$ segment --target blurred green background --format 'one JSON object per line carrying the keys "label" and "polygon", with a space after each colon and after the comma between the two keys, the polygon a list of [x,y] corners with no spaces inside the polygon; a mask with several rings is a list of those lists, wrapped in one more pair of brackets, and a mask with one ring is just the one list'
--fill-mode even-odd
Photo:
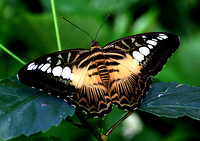
{"label": "blurred green background", "polygon": [[[61,39],[62,49],[90,48],[91,39],[85,34],[62,19],[61,16],[63,16],[77,25],[89,33],[93,38],[98,29],[108,14],[111,15],[100,31],[97,38],[102,46],[113,40],[126,36],[146,32],[153,32],[157,31],[166,32],[171,32],[178,35],[181,39],[181,43],[179,48],[174,54],[162,70],[156,77],[162,81],[169,82],[176,82],[188,84],[195,86],[200,86],[200,76],[199,74],[200,66],[200,1],[198,0],[147,0],[60,0],[55,2],[59,28]],[[22,59],[27,62],[46,54],[57,51],[57,46],[51,8],[50,0],[0,0],[0,43]],[[149,140],[156,141],[191,141],[200,139],[200,122],[186,117],[176,119],[162,118],[143,112],[137,112],[142,125],[139,133],[127,139],[121,134],[124,129],[123,124],[110,135],[110,140],[124,140],[145,141]],[[79,129],[64,120],[58,127],[53,127],[45,133],[38,133],[28,138],[23,136],[12,140],[27,140],[34,139],[41,136],[45,137],[54,136],[61,138],[66,138],[70,140],[95,140],[87,131]],[[0,49],[0,79],[15,75],[23,65],[18,62]],[[102,126],[106,129],[121,117],[124,112],[114,108],[113,112],[107,116]],[[94,124],[99,124],[93,118]]]}

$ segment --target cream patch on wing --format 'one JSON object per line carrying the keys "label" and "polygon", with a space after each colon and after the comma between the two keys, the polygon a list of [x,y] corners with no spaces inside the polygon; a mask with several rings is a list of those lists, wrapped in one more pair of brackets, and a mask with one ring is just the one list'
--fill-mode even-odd
{"label": "cream patch on wing", "polygon": [[[102,83],[102,81],[99,74],[98,75],[94,75],[94,73],[98,73],[98,72],[97,68],[95,68],[88,70],[88,68],[95,62],[91,62],[86,66],[82,68],[74,67],[73,67],[72,71],[73,75],[73,79],[71,83],[73,85],[77,88],[81,88],[82,86],[93,87],[96,85],[98,85],[98,83]],[[86,61],[89,59],[87,58],[81,62]]]}
{"label": "cream patch on wing", "polygon": [[[135,74],[141,73],[140,72],[141,68],[142,70],[142,65],[140,65],[136,62],[134,60],[132,56],[128,54],[127,53],[126,57],[123,58],[125,59],[117,59],[119,60],[114,59],[110,59],[108,60],[114,61],[119,63],[119,65],[117,66],[111,66],[112,68],[120,70],[122,72],[124,72],[120,75],[119,76],[120,78],[124,78],[124,76],[128,76],[133,72]],[[116,53],[112,53],[113,55]],[[115,54],[119,55],[118,53]]]}
{"label": "cream patch on wing", "polygon": [[109,94],[113,89],[115,86],[116,88],[116,82],[118,82],[113,80],[117,80],[122,79],[120,80],[126,79],[132,75],[133,74],[137,75],[138,73],[139,75],[141,68],[142,70],[142,66],[138,64],[134,60],[128,53],[124,59],[114,60],[116,59],[110,59],[110,61],[114,61],[119,63],[119,65],[113,66],[108,66],[108,70],[115,70],[110,73],[109,74],[110,79],[111,77],[110,82],[111,82],[115,81],[114,82],[110,88],[109,89]]}

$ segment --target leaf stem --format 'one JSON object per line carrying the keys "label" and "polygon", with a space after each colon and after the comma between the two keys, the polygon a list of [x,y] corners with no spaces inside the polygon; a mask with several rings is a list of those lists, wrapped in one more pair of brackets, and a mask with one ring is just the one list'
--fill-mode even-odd
{"label": "leaf stem", "polygon": [[26,63],[21,59],[14,54],[1,44],[0,45],[1,50],[2,49],[12,57],[22,64],[25,65]]}
{"label": "leaf stem", "polygon": [[120,124],[134,112],[132,111],[130,111],[118,121],[109,129],[107,131],[105,134],[105,136],[107,136]]}
{"label": "leaf stem", "polygon": [[106,133],[104,134],[98,132],[93,128],[92,128],[88,122],[82,114],[77,108],[76,111],[75,111],[81,123],[77,123],[72,120],[68,118],[65,119],[81,129],[85,129],[84,128],[88,130],[93,136],[95,136],[98,141],[107,141],[108,139],[109,134],[120,124],[134,112],[132,111],[130,111],[118,121],[109,129],[108,129]]}
{"label": "leaf stem", "polygon": [[55,6],[54,0],[51,0],[51,4],[53,17],[55,29],[57,42],[58,47],[58,51],[61,51],[62,50],[61,45],[59,33],[58,25],[57,22],[58,24],[57,20]]}
{"label": "leaf stem", "polygon": [[105,141],[103,140],[102,140],[101,136],[102,135],[98,132],[93,128],[92,128],[88,122],[79,110],[75,110],[75,111],[77,115],[80,120],[80,121],[83,125],[85,129],[87,129],[92,135],[96,137],[98,141]]}
{"label": "leaf stem", "polygon": [[82,123],[78,123],[74,121],[68,117],[67,116],[65,120],[67,120],[67,121],[72,123],[74,125],[81,129],[84,129],[84,127]]}

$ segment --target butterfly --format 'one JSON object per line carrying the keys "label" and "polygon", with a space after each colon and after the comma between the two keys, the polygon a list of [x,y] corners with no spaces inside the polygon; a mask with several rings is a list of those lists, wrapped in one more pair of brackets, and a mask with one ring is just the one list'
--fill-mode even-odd
{"label": "butterfly", "polygon": [[179,46],[179,37],[171,33],[161,32],[149,32],[151,33],[146,33],[134,35],[118,39],[109,43],[102,48],[100,48],[99,43],[95,40],[90,43],[91,48],[90,50],[84,49],[74,49],[57,52],[40,57],[27,64],[19,70],[18,77],[21,82],[27,85],[43,91],[62,99],[79,109],[86,112],[89,117],[101,117],[107,114],[112,110],[112,106],[114,105],[123,110],[133,111],[134,109],[139,108],[148,91],[151,84],[151,78],[157,74],[163,67],[169,58]]}

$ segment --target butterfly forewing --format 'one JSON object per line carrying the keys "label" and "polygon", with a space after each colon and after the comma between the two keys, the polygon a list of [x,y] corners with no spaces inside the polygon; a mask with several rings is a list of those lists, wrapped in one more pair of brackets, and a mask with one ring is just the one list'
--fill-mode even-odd
{"label": "butterfly forewing", "polygon": [[88,50],[66,50],[68,51],[63,51],[50,54],[44,56],[32,61],[23,67],[18,73],[18,77],[20,81],[27,85],[38,89],[48,93],[64,99],[67,97],[65,96],[70,96],[76,94],[77,90],[77,88],[73,85],[71,85],[72,80],[74,80],[74,74],[72,70],[77,67],[77,62],[88,56]]}
{"label": "butterfly forewing", "polygon": [[179,37],[175,35],[170,33],[160,32],[149,32],[151,33],[146,33],[134,35],[122,38],[109,43],[105,46],[102,48],[109,52],[115,51],[116,49],[123,50],[127,53],[131,55],[133,57],[134,61],[143,66],[142,73],[143,71],[143,75],[148,75],[146,76],[152,75],[156,75],[162,68],[165,64],[169,58],[175,51],[178,48],[179,44]]}
{"label": "butterfly forewing", "polygon": [[142,100],[145,96],[151,84],[151,76],[156,75],[162,68],[168,59],[179,46],[179,39],[175,34],[157,32],[159,33],[146,33],[125,37],[114,41],[108,44],[101,49],[96,41],[92,42],[91,50],[68,50],[50,54],[39,58],[30,62],[19,71],[18,76],[20,81],[29,86],[34,87],[50,94],[66,100],[69,104],[74,105],[81,110],[85,111],[90,117],[101,117],[110,112],[112,108],[112,104],[114,104],[123,110],[127,110],[131,111],[140,106]]}

